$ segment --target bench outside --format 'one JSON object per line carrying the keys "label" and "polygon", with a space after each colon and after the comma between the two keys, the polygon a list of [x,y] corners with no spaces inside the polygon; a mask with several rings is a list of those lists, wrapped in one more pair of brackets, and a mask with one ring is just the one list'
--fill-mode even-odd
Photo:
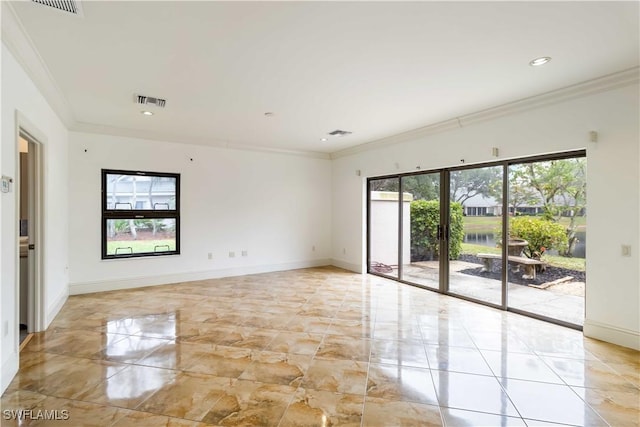
{"label": "bench outside", "polygon": [[[525,267],[525,273],[522,278],[529,279],[535,279],[536,275],[536,265],[546,265],[546,263],[539,260],[518,256],[508,256],[508,261],[514,264],[522,265]],[[494,272],[494,260],[503,258],[501,255],[484,253],[480,253],[475,255],[483,261],[483,267],[482,271]]]}

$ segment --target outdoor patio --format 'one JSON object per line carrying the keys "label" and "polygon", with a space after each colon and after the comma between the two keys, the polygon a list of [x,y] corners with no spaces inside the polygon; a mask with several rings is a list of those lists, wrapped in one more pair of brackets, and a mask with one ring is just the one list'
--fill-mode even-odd
{"label": "outdoor patio", "polygon": [[[579,325],[583,325],[584,319],[584,283],[569,281],[544,288],[537,286],[528,286],[510,283],[508,285],[508,303],[510,307]],[[450,290],[455,293],[483,301],[500,304],[502,282],[496,280],[460,273],[461,270],[480,267],[479,265],[462,261],[454,260],[450,262]],[[403,265],[403,279],[409,281],[436,288],[438,287],[438,261],[425,261]]]}

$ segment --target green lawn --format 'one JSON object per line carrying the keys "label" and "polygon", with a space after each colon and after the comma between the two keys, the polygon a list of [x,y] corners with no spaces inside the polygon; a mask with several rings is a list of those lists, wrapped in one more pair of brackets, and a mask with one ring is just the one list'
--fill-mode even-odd
{"label": "green lawn", "polygon": [[464,231],[466,232],[470,231],[475,232],[496,232],[501,226],[501,217],[481,216],[473,217],[475,216],[464,216],[463,221]]}
{"label": "green lawn", "polygon": [[[158,245],[158,251],[174,251],[176,243],[175,239],[166,239],[164,240],[141,240],[119,241],[109,241],[107,247],[107,255],[114,255],[116,252],[116,248],[127,248],[131,247],[133,249],[133,253],[145,253],[154,252],[154,248]],[[119,255],[131,253],[128,249],[121,249],[118,253]],[[162,245],[168,245],[169,249]]]}
{"label": "green lawn", "polygon": [[[583,258],[573,258],[550,255],[544,255],[542,260],[553,266],[579,271],[586,271],[586,260]],[[474,255],[481,253],[501,254],[501,248],[466,243],[462,243],[461,254],[467,254]]]}
{"label": "green lawn", "polygon": [[461,248],[461,254],[468,254],[475,255],[479,253],[501,254],[501,248],[475,244],[466,243],[462,243]]}

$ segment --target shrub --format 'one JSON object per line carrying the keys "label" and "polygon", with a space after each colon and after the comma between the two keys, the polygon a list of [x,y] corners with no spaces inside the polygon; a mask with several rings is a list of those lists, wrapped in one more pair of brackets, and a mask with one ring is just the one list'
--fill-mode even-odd
{"label": "shrub", "polygon": [[524,254],[530,258],[539,258],[545,250],[555,249],[561,251],[566,250],[568,246],[568,240],[565,227],[558,223],[543,218],[521,217],[517,217],[510,220],[510,236],[513,238],[520,238],[528,241],[528,246],[524,250]]}
{"label": "shrub", "polygon": [[147,218],[145,219],[136,219],[134,222],[135,227],[139,230],[152,231],[159,232],[163,231],[167,228],[165,224],[162,220],[158,219],[151,219]]}
{"label": "shrub", "polygon": [[450,203],[450,234],[449,257],[451,260],[456,259],[459,257],[464,236],[464,227],[463,208],[461,204],[457,202]]}
{"label": "shrub", "polygon": [[[437,259],[439,255],[439,243],[437,239],[437,231],[440,220],[440,205],[439,201],[435,200],[428,201],[424,200],[416,200],[411,202],[410,208],[411,222],[411,240],[412,244],[411,253],[411,262],[429,259]],[[463,211],[461,203],[452,203],[450,213],[450,251],[449,255],[450,259],[457,259],[459,256],[464,235],[463,226]]]}
{"label": "shrub", "polygon": [[127,220],[123,220],[119,219],[121,220],[116,220],[112,223],[114,223],[114,228],[116,233],[128,233],[130,232],[130,228],[129,221]]}

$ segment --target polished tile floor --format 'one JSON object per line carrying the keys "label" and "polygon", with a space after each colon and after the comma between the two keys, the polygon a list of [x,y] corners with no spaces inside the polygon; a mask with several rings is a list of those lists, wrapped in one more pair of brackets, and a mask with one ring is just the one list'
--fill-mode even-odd
{"label": "polished tile floor", "polygon": [[[579,332],[372,276],[360,275],[333,268],[316,268],[70,297],[46,333],[37,334],[20,355],[20,371],[2,397],[2,425],[139,426],[261,425],[268,426],[410,426],[417,425],[480,426],[551,426],[556,425],[639,426],[640,353],[586,338]],[[21,422],[6,419],[11,410],[25,410]],[[46,412],[67,420],[46,421]]]}

